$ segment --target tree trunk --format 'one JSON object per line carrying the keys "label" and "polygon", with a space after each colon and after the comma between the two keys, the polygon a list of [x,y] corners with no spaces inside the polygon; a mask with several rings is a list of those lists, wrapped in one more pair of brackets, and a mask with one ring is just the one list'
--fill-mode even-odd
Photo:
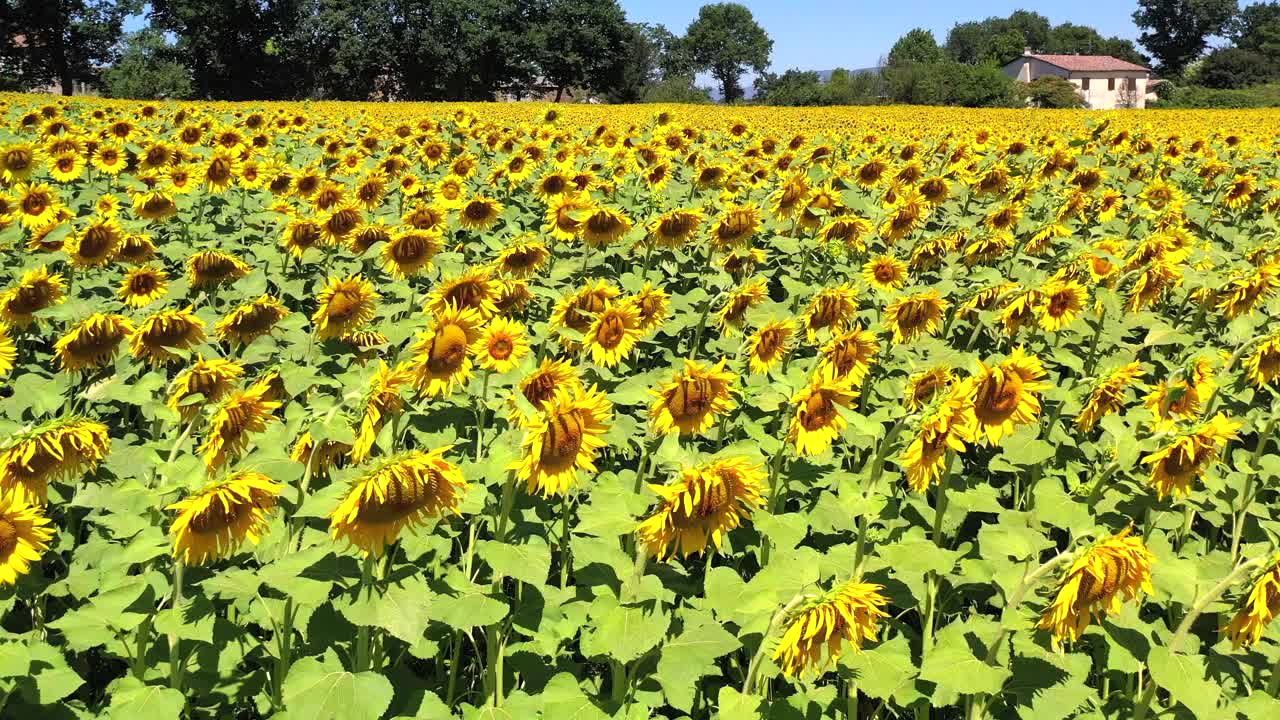
{"label": "tree trunk", "polygon": [[61,89],[61,94],[64,96],[70,96],[74,94],[74,81],[69,72],[65,71],[61,75],[60,81]]}
{"label": "tree trunk", "polygon": [[735,99],[732,95],[736,83],[731,77],[727,76],[722,80],[722,102],[725,104],[729,104]]}
{"label": "tree trunk", "polygon": [[557,87],[557,90],[554,102],[556,103],[560,103],[563,95],[564,89],[563,87]]}

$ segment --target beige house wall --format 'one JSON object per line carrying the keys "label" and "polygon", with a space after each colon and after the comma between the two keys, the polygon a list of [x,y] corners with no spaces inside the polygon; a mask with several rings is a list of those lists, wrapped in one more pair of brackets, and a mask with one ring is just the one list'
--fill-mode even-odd
{"label": "beige house wall", "polygon": [[1048,75],[1055,75],[1066,79],[1074,85],[1089,109],[1145,108],[1148,97],[1148,74],[1123,71],[1069,71],[1038,59],[1023,57],[1004,67],[1006,72],[1021,82],[1030,82],[1036,78]]}

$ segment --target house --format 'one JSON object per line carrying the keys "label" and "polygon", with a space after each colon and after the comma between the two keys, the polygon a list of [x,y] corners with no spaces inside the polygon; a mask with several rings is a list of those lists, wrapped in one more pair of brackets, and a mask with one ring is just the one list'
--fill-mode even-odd
{"label": "house", "polygon": [[1022,56],[1004,66],[1005,73],[1022,82],[1030,82],[1045,75],[1054,75],[1064,78],[1076,86],[1087,107],[1093,109],[1144,108],[1150,96],[1148,91],[1153,82],[1149,68],[1106,55],[1082,55],[1036,54],[1027,49]]}

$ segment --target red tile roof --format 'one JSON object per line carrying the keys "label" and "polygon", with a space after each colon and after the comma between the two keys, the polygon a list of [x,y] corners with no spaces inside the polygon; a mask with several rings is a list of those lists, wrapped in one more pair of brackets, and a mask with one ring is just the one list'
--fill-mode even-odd
{"label": "red tile roof", "polygon": [[1149,72],[1149,68],[1106,55],[1033,54],[1025,56],[1035,58],[1069,71],[1085,72],[1090,71],[1124,71]]}

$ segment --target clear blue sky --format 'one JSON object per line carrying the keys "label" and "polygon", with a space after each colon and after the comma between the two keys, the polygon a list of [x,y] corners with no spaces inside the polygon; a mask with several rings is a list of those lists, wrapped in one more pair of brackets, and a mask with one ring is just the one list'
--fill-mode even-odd
{"label": "clear blue sky", "polygon": [[[771,69],[778,72],[786,69],[825,70],[841,67],[852,69],[876,66],[899,36],[917,26],[932,30],[939,43],[943,43],[950,27],[958,22],[1007,15],[1018,8],[1039,12],[1055,24],[1066,22],[1090,25],[1104,35],[1134,39],[1138,33],[1131,20],[1137,1],[1075,0],[1050,9],[1017,0],[882,0],[855,2],[848,0],[736,0],[750,8],[754,16],[774,41]],[[691,0],[619,0],[631,21],[661,24],[681,36],[703,3]],[[125,29],[136,30],[146,23],[142,17],[128,19]]]}
{"label": "clear blue sky", "polygon": [[[826,70],[841,66],[852,69],[875,66],[900,36],[916,26],[932,30],[939,43],[944,43],[947,31],[957,22],[1007,15],[1018,8],[1041,13],[1053,23],[1071,22],[1092,26],[1104,35],[1134,39],[1138,33],[1130,17],[1136,8],[1136,0],[1078,0],[1055,3],[1051,9],[1033,3],[1001,0],[978,2],[971,0],[884,0],[853,2],[846,0],[736,0],[750,8],[757,21],[773,39],[772,68],[775,72],[787,69]],[[677,35],[683,34],[703,3],[686,0],[619,0],[631,21],[662,24]]]}

